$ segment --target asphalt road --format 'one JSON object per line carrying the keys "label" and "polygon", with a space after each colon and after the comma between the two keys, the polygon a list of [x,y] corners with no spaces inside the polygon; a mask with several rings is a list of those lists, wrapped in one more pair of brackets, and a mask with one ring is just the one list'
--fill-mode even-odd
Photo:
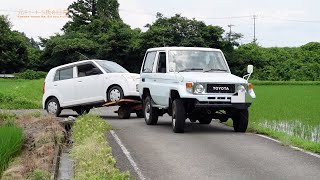
{"label": "asphalt road", "polygon": [[[116,128],[115,132],[128,150],[144,176],[148,179],[200,180],[205,179],[300,179],[320,179],[320,159],[269,140],[250,133],[243,134],[239,133],[234,133],[232,128],[226,126],[218,122],[214,122],[209,125],[201,125],[197,123],[190,123],[187,119],[186,129],[184,134],[176,134],[172,132],[171,123],[171,118],[166,115],[160,118],[157,126],[147,126],[143,119],[136,118],[132,113],[133,118],[126,120],[118,119],[111,109],[99,109],[94,112],[98,113]],[[109,140],[113,149],[113,153],[121,170],[128,170],[137,179],[139,179],[120,148],[111,135],[108,136]]]}
{"label": "asphalt road", "polygon": [[[133,118],[126,120],[118,119],[116,115],[112,112],[115,108],[102,108],[91,111],[93,113],[98,114],[115,127],[115,132],[129,152],[137,165],[146,179],[180,180],[231,179],[288,179],[292,180],[297,179],[320,179],[320,159],[302,152],[250,133],[234,133],[233,129],[217,122],[213,122],[209,125],[202,125],[195,123],[190,123],[187,119],[186,129],[184,134],[176,134],[172,132],[171,124],[171,120],[169,116],[160,117],[158,125],[154,126],[147,126],[143,119],[136,118],[132,113]],[[113,154],[117,161],[117,166],[124,171],[130,171],[133,177],[139,180],[139,177],[129,162],[122,150],[113,137],[109,134],[108,136],[109,142],[112,148]],[[69,115],[76,115],[71,111],[65,111],[61,114],[66,117]]]}

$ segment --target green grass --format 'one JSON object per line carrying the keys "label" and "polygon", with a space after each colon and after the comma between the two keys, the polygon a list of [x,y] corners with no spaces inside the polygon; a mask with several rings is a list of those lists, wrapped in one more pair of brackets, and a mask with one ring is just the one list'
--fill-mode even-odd
{"label": "green grass", "polygon": [[41,108],[42,96],[42,86],[44,81],[43,79],[37,80],[30,80],[10,79],[0,79],[0,109],[37,109]]}
{"label": "green grass", "polygon": [[285,144],[290,144],[315,152],[320,153],[320,85],[262,85],[256,84],[254,88],[257,97],[254,101],[250,109],[250,115],[249,130],[268,135],[281,140]]}
{"label": "green grass", "polygon": [[12,126],[3,126],[1,127],[0,128],[0,179],[4,170],[7,168],[8,164],[13,157],[19,152],[20,152],[23,140],[23,136],[22,129]]}
{"label": "green grass", "polygon": [[72,129],[73,146],[71,150],[71,156],[75,163],[75,170],[74,179],[108,179],[112,180],[114,179],[119,180],[126,179],[130,179],[129,173],[124,173],[118,170],[115,165],[115,160],[112,155],[111,148],[106,140],[106,131],[111,129],[111,126],[104,120],[97,116],[89,115],[84,115],[77,119]]}

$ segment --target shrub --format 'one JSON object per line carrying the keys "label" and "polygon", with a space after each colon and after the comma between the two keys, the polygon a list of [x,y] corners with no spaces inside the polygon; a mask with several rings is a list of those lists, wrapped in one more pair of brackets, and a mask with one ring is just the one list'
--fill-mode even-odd
{"label": "shrub", "polygon": [[16,78],[21,79],[27,79],[31,80],[36,79],[41,79],[46,77],[47,73],[48,72],[39,71],[27,70],[25,71],[20,73],[16,73],[15,76]]}

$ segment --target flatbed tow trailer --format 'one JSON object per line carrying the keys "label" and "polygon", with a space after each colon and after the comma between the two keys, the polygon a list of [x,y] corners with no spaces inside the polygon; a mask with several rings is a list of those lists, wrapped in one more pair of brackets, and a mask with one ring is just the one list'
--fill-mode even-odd
{"label": "flatbed tow trailer", "polygon": [[103,106],[105,107],[118,106],[119,106],[118,110],[113,112],[117,113],[119,118],[122,119],[129,119],[131,115],[131,113],[136,113],[137,117],[139,118],[143,118],[144,116],[142,108],[142,102],[138,100],[128,99],[122,99],[118,101],[105,103]]}

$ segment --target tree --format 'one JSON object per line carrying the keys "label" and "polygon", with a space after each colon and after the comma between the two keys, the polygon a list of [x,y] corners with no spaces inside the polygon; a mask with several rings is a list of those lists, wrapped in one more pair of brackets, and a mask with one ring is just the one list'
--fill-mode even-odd
{"label": "tree", "polygon": [[88,59],[85,57],[95,58],[96,51],[98,44],[89,38],[86,34],[78,33],[69,33],[65,35],[58,35],[50,37],[50,39],[42,39],[42,42],[45,47],[42,55],[42,59],[44,60],[43,68],[47,70],[55,66],[78,61],[81,60]]}
{"label": "tree", "polygon": [[[95,21],[93,20],[100,19],[104,21],[104,22],[115,21],[122,21],[120,17],[118,7],[119,9],[119,4],[117,0],[79,0],[77,1],[72,3],[68,8],[68,15],[71,20],[64,25],[63,30],[66,32],[78,31],[87,28],[85,27],[90,24]],[[100,24],[103,25],[107,25],[105,24]],[[97,25],[97,23],[94,24]]]}
{"label": "tree", "polygon": [[18,72],[25,69],[26,66],[29,60],[28,58],[27,43],[24,36],[20,33],[16,31],[11,31],[11,26],[6,16],[1,15],[0,18],[0,37],[1,35],[0,42],[0,73],[11,73]]}

